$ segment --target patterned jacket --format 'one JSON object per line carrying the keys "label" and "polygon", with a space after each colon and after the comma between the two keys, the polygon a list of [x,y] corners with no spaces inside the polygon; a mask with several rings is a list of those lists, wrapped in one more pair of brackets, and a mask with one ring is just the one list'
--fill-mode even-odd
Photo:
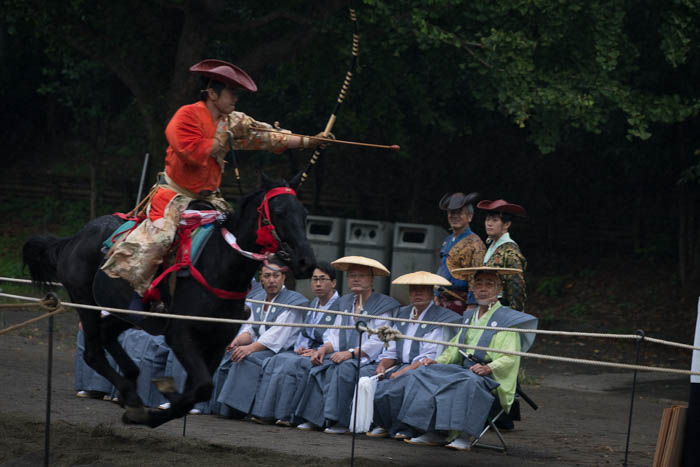
{"label": "patterned jacket", "polygon": [[[503,305],[519,311],[524,311],[526,299],[526,286],[523,273],[504,276],[503,293],[500,301]],[[527,262],[520,250],[518,245],[514,242],[508,242],[499,246],[485,265],[494,267],[517,268],[525,271],[527,266]]]}

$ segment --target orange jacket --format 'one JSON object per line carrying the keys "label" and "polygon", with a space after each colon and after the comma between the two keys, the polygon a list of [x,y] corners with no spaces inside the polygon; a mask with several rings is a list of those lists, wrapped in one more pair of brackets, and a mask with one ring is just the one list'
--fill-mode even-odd
{"label": "orange jacket", "polygon": [[[205,190],[214,191],[219,188],[222,171],[216,159],[210,156],[218,122],[214,120],[203,101],[181,107],[174,115],[167,126],[165,132],[168,143],[166,159],[166,173],[179,186],[195,193]],[[234,134],[246,135],[233,140],[233,147],[237,150],[266,150],[278,154],[287,149],[290,137],[286,134],[255,131],[255,127],[273,128],[268,124],[256,121],[242,112],[233,112],[227,116],[220,117],[219,121],[226,119],[228,127],[234,130]]]}
{"label": "orange jacket", "polygon": [[203,101],[181,107],[173,116],[166,128],[165,133],[169,145],[166,152],[165,168],[169,177],[180,186],[195,193],[205,190],[215,191],[219,188],[221,177],[221,169],[215,158],[210,157],[217,124]]}

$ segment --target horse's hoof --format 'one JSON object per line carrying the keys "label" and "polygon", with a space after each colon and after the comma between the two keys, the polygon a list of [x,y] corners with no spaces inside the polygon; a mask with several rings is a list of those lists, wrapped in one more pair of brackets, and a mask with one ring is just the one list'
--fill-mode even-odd
{"label": "horse's hoof", "polygon": [[153,384],[155,385],[159,392],[164,393],[172,393],[177,392],[177,387],[172,377],[162,377],[160,378],[156,378],[152,379]]}
{"label": "horse's hoof", "polygon": [[123,423],[128,424],[147,424],[149,421],[149,414],[143,406],[139,407],[135,407],[127,406],[122,418]]}

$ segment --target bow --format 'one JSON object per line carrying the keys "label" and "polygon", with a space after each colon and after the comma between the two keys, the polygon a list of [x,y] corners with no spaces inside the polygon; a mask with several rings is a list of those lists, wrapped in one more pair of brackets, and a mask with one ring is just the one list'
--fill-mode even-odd
{"label": "bow", "polygon": [[[357,61],[359,50],[359,37],[357,29],[357,22],[355,10],[350,6],[349,11],[350,19],[353,25],[352,44],[352,57],[349,68],[347,71],[337,99],[336,104],[331,114],[322,135],[326,138],[331,131],[337,117],[337,115],[344,100],[357,65]],[[308,172],[317,161],[325,148],[325,144],[316,148],[308,164],[302,174],[297,189],[301,186],[308,176]]]}

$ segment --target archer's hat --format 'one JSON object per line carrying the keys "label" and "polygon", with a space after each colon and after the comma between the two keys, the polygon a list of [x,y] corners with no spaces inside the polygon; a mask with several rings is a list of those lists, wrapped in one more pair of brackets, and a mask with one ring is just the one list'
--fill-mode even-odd
{"label": "archer's hat", "polygon": [[452,284],[445,278],[439,275],[423,271],[418,271],[413,273],[402,275],[393,280],[392,284],[414,285],[441,286],[451,286]]}
{"label": "archer's hat", "polygon": [[499,212],[521,217],[527,217],[527,214],[525,210],[522,206],[512,203],[510,203],[502,199],[493,201],[489,200],[482,200],[477,204],[477,208],[487,211]]}
{"label": "archer's hat", "polygon": [[460,192],[457,192],[452,194],[447,193],[440,199],[439,204],[439,208],[442,210],[452,210],[459,209],[467,205],[474,203],[479,197],[479,193],[473,192],[466,195]]}
{"label": "archer's hat", "polygon": [[251,77],[244,71],[231,63],[220,60],[212,59],[206,59],[190,67],[190,71],[235,88],[238,87],[254,92],[258,89]]}
{"label": "archer's hat", "polygon": [[365,266],[371,268],[375,276],[389,276],[390,274],[389,270],[384,265],[378,261],[373,259],[361,256],[346,256],[331,262],[331,266],[338,270],[344,271],[348,271],[351,265]]}
{"label": "archer's hat", "polygon": [[449,271],[456,278],[463,280],[470,281],[480,272],[488,272],[495,273],[500,277],[524,272],[521,270],[523,269],[486,266],[481,266],[477,267],[456,268]]}

